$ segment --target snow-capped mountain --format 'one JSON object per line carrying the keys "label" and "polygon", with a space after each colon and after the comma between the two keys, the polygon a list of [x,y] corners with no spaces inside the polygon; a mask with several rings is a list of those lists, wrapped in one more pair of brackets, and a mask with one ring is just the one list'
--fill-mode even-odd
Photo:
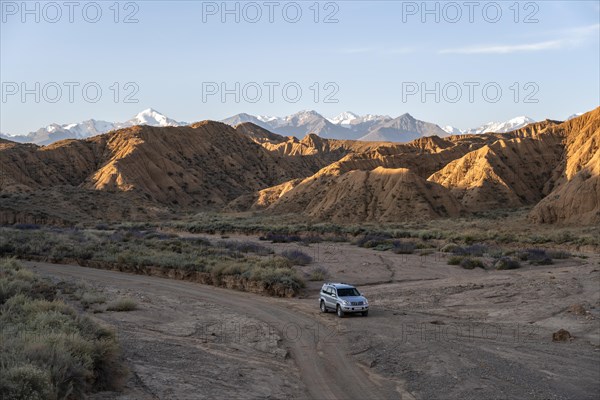
{"label": "snow-capped mountain", "polygon": [[245,122],[250,122],[272,132],[285,136],[292,136],[303,137],[309,133],[314,133],[325,138],[331,138],[342,139],[353,133],[350,130],[339,125],[334,124],[317,112],[312,110],[304,110],[297,113],[283,117],[259,117],[243,113],[241,113],[220,121],[233,126]]}
{"label": "snow-capped mountain", "polygon": [[396,118],[376,125],[375,124],[367,134],[359,138],[359,140],[368,141],[382,141],[407,142],[422,137],[436,135],[442,137],[449,135],[441,128],[435,124],[418,120],[406,113]]}
{"label": "snow-capped mountain", "polygon": [[459,135],[464,133],[466,131],[453,126],[447,125],[440,128],[450,135]]}
{"label": "snow-capped mountain", "polygon": [[276,121],[280,120],[280,118],[275,116],[262,116],[260,115],[256,117],[259,120],[265,122],[269,122]]}
{"label": "snow-capped mountain", "polygon": [[361,118],[360,116],[352,112],[348,111],[344,112],[343,112],[336,116],[332,118],[328,118],[328,121],[334,124],[339,125],[346,125],[346,126],[351,124],[355,121]]}
{"label": "snow-capped mountain", "polygon": [[163,126],[177,126],[186,125],[186,122],[179,122],[169,118],[151,108],[142,111],[127,121],[114,123],[105,121],[92,119],[77,123],[59,125],[54,123],[30,133],[26,135],[14,135],[0,134],[1,138],[23,143],[32,143],[40,145],[47,145],[60,140],[67,139],[82,139],[94,136],[108,132],[112,130],[124,128],[137,125]]}
{"label": "snow-capped mountain", "polygon": [[[327,118],[312,110],[306,110],[283,117],[262,115],[256,116],[244,113],[238,114],[220,121],[233,126],[247,121],[279,135],[303,137],[309,133],[314,133],[324,138],[357,140],[406,142],[420,137],[436,135],[442,137],[450,135],[469,134],[479,134],[488,132],[503,133],[517,129],[536,121],[526,116],[517,117],[504,122],[490,122],[476,128],[464,130],[453,126],[441,126],[413,118],[410,114],[404,114],[396,118],[385,115],[367,114],[362,116],[349,111],[343,112],[333,118]],[[109,131],[137,125],[163,126],[179,126],[187,124],[169,118],[154,109],[145,109],[126,122],[110,122],[92,119],[76,123],[62,125],[54,123],[25,135],[12,135],[0,133],[1,138],[23,143],[28,142],[40,145],[46,145],[64,139],[81,139],[105,133]],[[570,119],[581,114],[573,114]]]}
{"label": "snow-capped mountain", "polygon": [[418,120],[408,114],[404,114],[397,118],[393,118],[387,115],[368,114],[361,116],[355,113],[347,111],[332,118],[326,118],[314,110],[305,110],[294,114],[283,117],[277,117],[261,118],[246,114],[238,114],[221,121],[234,126],[243,122],[251,122],[263,128],[284,136],[290,136],[303,137],[309,133],[314,133],[324,138],[375,141],[409,141],[419,137],[435,135],[442,136],[449,135],[438,125]]}
{"label": "snow-capped mountain", "polygon": [[340,139],[345,138],[349,132],[347,128],[334,124],[317,112],[313,110],[304,110],[277,120],[270,123],[274,132],[286,136],[304,136],[309,133],[314,133],[324,138],[333,138]]}
{"label": "snow-capped mountain", "polygon": [[114,124],[116,128],[120,128],[138,125],[144,125],[164,127],[167,126],[175,126],[188,125],[183,122],[179,122],[169,118],[157,111],[151,108],[149,108],[139,113],[131,119],[123,123],[116,123]]}
{"label": "snow-capped mountain", "polygon": [[265,121],[258,117],[245,113],[241,113],[219,121],[232,126],[235,126],[242,123],[249,122],[268,130],[272,131],[273,125],[269,121]]}
{"label": "snow-capped mountain", "polygon": [[496,133],[504,133],[519,129],[527,125],[536,121],[526,116],[520,116],[504,122],[489,122],[479,127],[471,129],[464,131],[464,133],[471,134],[479,134],[491,132]]}
{"label": "snow-capped mountain", "polygon": [[581,113],[576,113],[569,116],[568,116],[566,120],[570,120],[574,118],[578,117],[584,114],[585,113],[579,112]]}
{"label": "snow-capped mountain", "polygon": [[387,115],[382,115],[368,114],[361,116],[347,110],[332,118],[327,119],[332,123],[348,128],[355,132],[363,133],[367,131],[376,124],[384,123],[393,119]]}

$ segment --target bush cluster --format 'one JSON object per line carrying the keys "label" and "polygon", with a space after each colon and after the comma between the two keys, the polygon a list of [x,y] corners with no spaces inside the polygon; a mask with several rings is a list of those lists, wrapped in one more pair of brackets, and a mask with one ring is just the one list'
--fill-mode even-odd
{"label": "bush cluster", "polygon": [[113,331],[99,325],[86,316],[78,314],[75,309],[58,299],[56,288],[23,268],[15,260],[5,259],[0,261],[0,289],[2,293],[0,300],[0,378],[0,398],[13,399],[49,399],[84,398],[87,392],[102,390],[118,390],[128,374],[120,360],[120,350]]}
{"label": "bush cluster", "polygon": [[[208,239],[195,237],[180,237],[151,230],[141,230],[136,227],[123,227],[112,231],[51,228],[31,229],[22,229],[0,228],[3,239],[0,249],[0,256],[16,256],[22,258],[32,258],[45,259],[52,262],[88,261],[131,267],[138,269],[146,267],[158,267],[168,269],[180,269],[185,271],[211,273],[215,284],[220,285],[222,275],[233,275],[259,281],[264,277],[269,278],[267,284],[276,283],[295,290],[305,284],[292,268],[293,264],[304,265],[311,262],[309,255],[291,253],[286,256],[294,263],[283,257],[273,257],[271,249],[260,244],[249,242],[229,240],[222,240],[213,245]],[[266,257],[271,260],[264,262]]]}
{"label": "bush cluster", "polygon": [[321,266],[316,266],[310,271],[309,278],[310,281],[324,281],[328,279],[330,275],[328,271],[325,267]]}
{"label": "bush cluster", "polygon": [[519,262],[513,258],[507,257],[502,257],[496,261],[493,267],[497,270],[508,270],[517,269],[521,267],[520,263]]}
{"label": "bush cluster", "polygon": [[299,250],[295,250],[284,250],[281,254],[282,256],[291,261],[294,265],[298,265],[302,266],[310,264],[312,261],[312,257],[305,253]]}

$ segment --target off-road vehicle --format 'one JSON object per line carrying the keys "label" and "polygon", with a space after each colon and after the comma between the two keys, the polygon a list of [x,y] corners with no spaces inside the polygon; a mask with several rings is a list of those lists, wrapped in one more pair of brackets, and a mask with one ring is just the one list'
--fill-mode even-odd
{"label": "off-road vehicle", "polygon": [[325,313],[329,311],[335,311],[339,317],[343,317],[347,313],[360,313],[364,316],[368,316],[369,305],[367,300],[354,286],[343,283],[325,283],[322,287],[319,300],[319,304],[321,312]]}

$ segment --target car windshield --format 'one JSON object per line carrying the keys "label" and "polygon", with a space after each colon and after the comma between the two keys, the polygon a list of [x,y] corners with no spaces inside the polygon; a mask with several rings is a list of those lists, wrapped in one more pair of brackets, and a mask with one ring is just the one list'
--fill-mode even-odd
{"label": "car windshield", "polygon": [[339,297],[358,296],[360,296],[360,294],[356,288],[338,288],[337,291]]}

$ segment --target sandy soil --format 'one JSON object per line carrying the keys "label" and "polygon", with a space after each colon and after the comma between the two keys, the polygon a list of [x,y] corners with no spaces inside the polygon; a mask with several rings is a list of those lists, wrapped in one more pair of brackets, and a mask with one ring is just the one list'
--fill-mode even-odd
{"label": "sandy soil", "polygon": [[[306,273],[317,264],[328,268],[332,280],[357,284],[371,302],[370,316],[339,319],[333,314],[320,314],[316,303],[321,282],[310,282],[300,299],[277,299],[165,279],[70,266],[30,263],[38,272],[62,279],[83,279],[115,295],[126,294],[139,299],[140,311],[96,315],[117,328],[133,373],[124,395],[109,394],[107,398],[333,398],[502,399],[592,399],[600,390],[600,257],[595,254],[558,261],[551,266],[528,266],[514,271],[466,270],[446,264],[445,255],[402,255],[359,248],[348,244],[318,244],[301,248],[314,257],[314,263],[300,269]],[[567,329],[574,338],[566,342],[552,342],[552,333],[560,329]],[[268,244],[278,253],[296,244]]]}

